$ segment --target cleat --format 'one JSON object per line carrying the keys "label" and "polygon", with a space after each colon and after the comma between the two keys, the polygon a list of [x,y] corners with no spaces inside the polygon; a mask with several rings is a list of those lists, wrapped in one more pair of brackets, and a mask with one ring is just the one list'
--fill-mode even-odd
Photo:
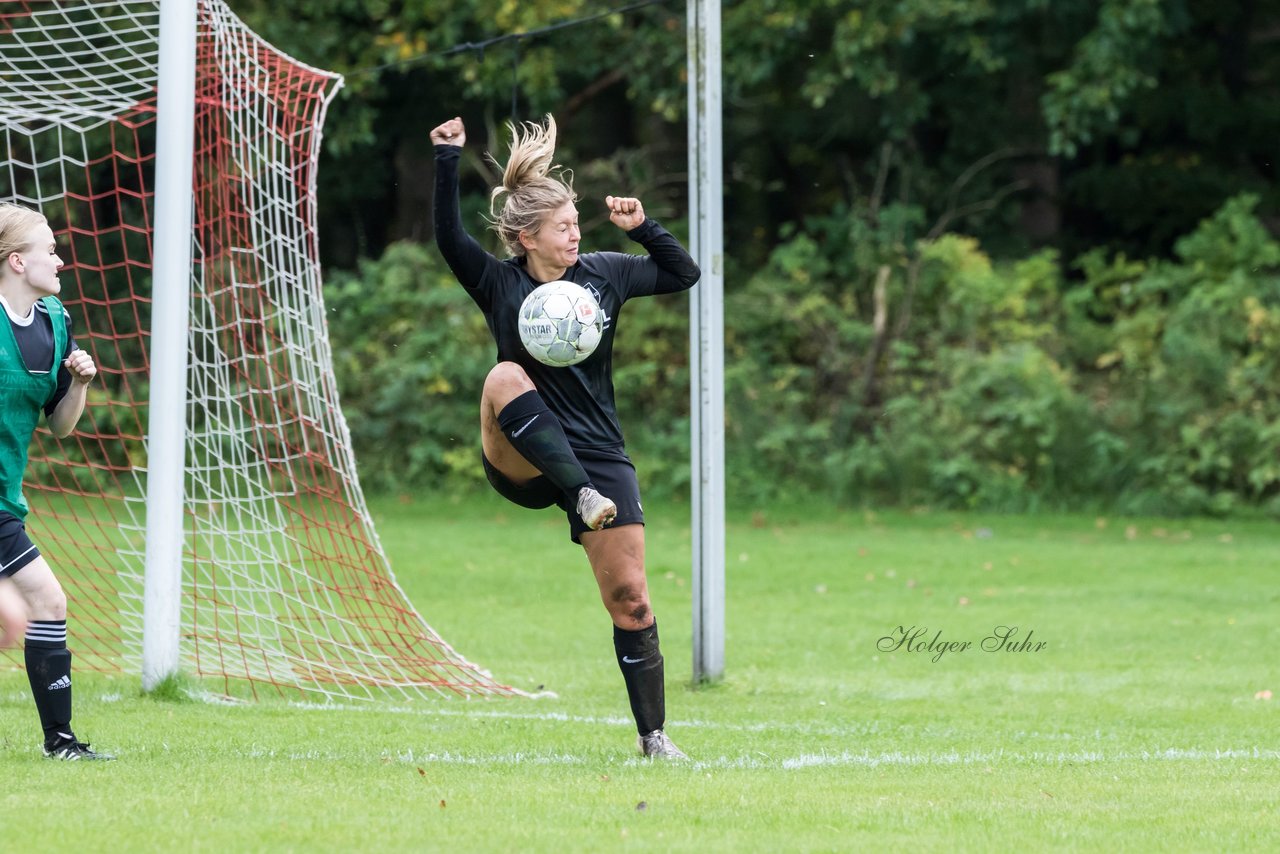
{"label": "cleat", "polygon": [[49,758],[65,761],[115,760],[115,756],[108,754],[93,751],[88,743],[83,743],[72,738],[68,740],[61,740],[50,746],[44,747],[44,755]]}
{"label": "cleat", "polygon": [[617,511],[615,503],[602,495],[592,487],[586,486],[579,491],[576,511],[590,530],[599,530],[612,522],[616,516]]}
{"label": "cleat", "polygon": [[684,760],[688,759],[687,755],[680,750],[662,730],[657,730],[638,737],[638,745],[640,750],[646,758],[657,758],[677,760]]}

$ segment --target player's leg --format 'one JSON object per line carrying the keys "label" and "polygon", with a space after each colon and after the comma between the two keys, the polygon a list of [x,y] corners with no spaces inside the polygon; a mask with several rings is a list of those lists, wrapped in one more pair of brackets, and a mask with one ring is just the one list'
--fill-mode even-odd
{"label": "player's leg", "polygon": [[8,648],[16,645],[24,637],[28,621],[25,604],[11,579],[6,576],[0,576],[0,648]]}
{"label": "player's leg", "polygon": [[613,502],[598,493],[569,444],[560,421],[548,408],[524,370],[514,362],[500,362],[486,376],[481,403],[481,438],[484,455],[492,467],[518,486],[543,475],[577,506],[577,511],[593,531],[609,523],[617,511]]}
{"label": "player's leg", "polygon": [[623,675],[640,739],[640,747],[647,757],[686,758],[665,734],[665,704],[664,661],[660,648],[656,621],[650,605],[645,568],[644,526],[640,524],[624,524],[603,530],[583,532],[580,537],[597,582],[602,600],[613,622],[615,653]]}
{"label": "player's leg", "polygon": [[18,569],[10,576],[17,591],[25,602],[29,619],[25,634],[25,665],[44,735],[45,754],[60,759],[111,759],[108,755],[96,753],[77,740],[71,727],[72,707],[71,654],[67,647],[66,595],[46,560],[37,554],[35,558]]}
{"label": "player's leg", "polygon": [[66,596],[44,557],[37,555],[17,570],[11,577],[26,605],[29,620],[25,635],[25,665],[43,730],[46,749],[62,740],[75,739],[70,727],[72,707],[71,673],[71,655],[66,644]]}

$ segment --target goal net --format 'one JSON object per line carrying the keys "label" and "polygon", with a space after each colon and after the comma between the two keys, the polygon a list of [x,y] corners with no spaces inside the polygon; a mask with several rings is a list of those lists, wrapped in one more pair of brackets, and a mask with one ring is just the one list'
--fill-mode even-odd
{"label": "goal net", "polygon": [[[256,37],[218,0],[198,0],[194,177],[180,662],[183,673],[230,697],[284,696],[343,699],[516,693],[459,655],[420,617],[396,583],[365,504],[333,374],[316,244],[315,173],[325,110],[341,85],[340,77],[299,64]],[[115,674],[141,672],[148,435],[147,431],[159,0],[0,0],[0,197],[40,209],[50,219],[64,260],[63,291],[79,345],[93,354],[100,371],[75,434],[59,442],[41,427],[33,443],[25,491],[33,508],[27,526],[68,592],[71,645],[79,667]],[[21,654],[8,651],[8,664],[21,667]]]}

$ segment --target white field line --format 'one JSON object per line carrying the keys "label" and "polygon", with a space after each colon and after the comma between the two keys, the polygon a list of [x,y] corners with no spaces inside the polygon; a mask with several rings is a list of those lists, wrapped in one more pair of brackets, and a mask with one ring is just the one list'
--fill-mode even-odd
{"label": "white field line", "polygon": [[1047,751],[989,751],[926,753],[889,753],[851,752],[807,754],[781,761],[781,767],[791,770],[813,767],[832,767],[935,766],[1008,764],[1067,765],[1124,762],[1184,761],[1209,762],[1248,759],[1273,761],[1280,760],[1280,750],[1254,748],[1243,749],[1199,749],[1171,748],[1159,750],[1124,751],[1109,752],[1103,751],[1055,752]]}
{"label": "white field line", "polygon": [[[340,710],[419,715],[425,716],[575,723],[591,726],[634,726],[633,719],[619,715],[598,716],[569,714],[561,712],[518,712],[478,709],[473,704],[463,708],[447,708],[416,706],[348,705],[343,704],[290,702],[292,708],[310,711]],[[747,732],[795,732],[809,735],[850,736],[863,736],[885,732],[889,729],[876,722],[843,726],[818,726],[797,722],[764,722],[749,724],[737,724],[693,719],[677,720],[668,721],[668,728],[691,728]]]}
{"label": "white field line", "polygon": [[[1156,751],[1123,751],[1110,754],[1093,751],[1074,753],[1031,752],[1023,753],[1007,751],[958,753],[854,753],[807,754],[794,757],[772,757],[757,753],[749,756],[701,759],[679,765],[693,769],[722,770],[799,770],[818,767],[842,767],[861,768],[974,765],[1023,764],[1042,766],[1163,761],[1182,761],[1209,762],[1247,759],[1280,760],[1280,751],[1254,748],[1223,750],[1175,749]],[[411,750],[394,757],[399,761],[407,763],[480,766],[489,765],[599,765],[599,758],[557,754],[492,754],[466,755],[447,752],[426,752],[418,754]],[[624,764],[646,764],[651,761],[636,757],[626,760]]]}
{"label": "white field line", "polygon": [[[334,702],[289,702],[288,707],[304,711],[324,713],[332,711],[413,715],[431,717],[534,721],[583,724],[589,726],[633,726],[632,718],[619,715],[596,716],[571,714],[562,712],[519,712],[477,708],[488,700],[461,700],[462,706],[439,707],[427,704],[399,705],[372,703],[353,704]],[[881,734],[893,729],[874,721],[843,726],[819,726],[798,722],[764,722],[748,724],[733,724],[714,721],[673,719],[667,723],[670,728],[693,728],[745,732],[791,732],[815,736],[848,737]],[[188,692],[188,697],[193,701],[210,705],[253,706],[252,702],[233,699],[204,691]],[[4,696],[4,701],[17,703],[30,702],[30,694],[19,691]],[[119,702],[125,698],[120,692],[100,694],[97,699],[105,703]]]}
{"label": "white field line", "polygon": [[[1256,748],[1211,750],[1170,748],[1152,751],[1019,752],[1015,751],[916,753],[890,752],[885,753],[855,752],[808,754],[792,757],[773,757],[758,753],[748,756],[711,758],[678,763],[675,767],[697,770],[773,770],[796,771],[812,768],[851,768],[979,766],[1021,764],[1039,766],[1148,762],[1213,762],[1251,760],[1280,761],[1280,751]],[[412,765],[432,764],[481,767],[529,765],[599,767],[602,757],[557,753],[522,752],[491,754],[467,754],[444,751],[407,749],[382,760]],[[278,752],[268,748],[257,747],[235,753],[250,759],[277,758],[304,761],[351,761],[352,755],[325,750]],[[624,765],[646,765],[652,761],[635,756],[622,761]]]}
{"label": "white field line", "polygon": [[[682,763],[682,767],[713,769],[775,769],[908,767],[912,766],[1055,765],[1148,762],[1217,762],[1239,760],[1280,761],[1280,749],[1254,747],[1242,748],[1165,748],[1146,750],[1085,750],[1067,751],[1020,750],[916,752],[822,751],[785,757],[772,756],[760,751],[737,757],[724,756]],[[329,711],[389,713],[444,717],[539,721],[580,724],[588,726],[633,727],[630,717],[579,715],[557,712],[515,712],[476,708],[473,701],[464,701],[464,708],[438,708],[424,704],[407,706],[295,702],[288,705],[302,711]],[[598,765],[599,757],[557,753],[464,754],[410,749],[384,758],[399,762],[463,765]],[[667,725],[674,734],[685,728],[751,733],[788,732],[814,736],[850,737],[889,733],[893,728],[877,721],[841,726],[815,726],[801,722],[768,722],[736,724],[702,720],[673,720]],[[252,758],[283,757],[300,760],[347,760],[352,756],[323,750],[282,753],[266,748],[252,748],[240,754]],[[1020,732],[1013,735],[1030,739],[1084,743],[1101,739],[1101,733],[1082,734]],[[107,702],[121,699],[117,693],[100,697]],[[213,696],[201,696],[194,699],[213,703]],[[626,764],[648,762],[636,756]]]}

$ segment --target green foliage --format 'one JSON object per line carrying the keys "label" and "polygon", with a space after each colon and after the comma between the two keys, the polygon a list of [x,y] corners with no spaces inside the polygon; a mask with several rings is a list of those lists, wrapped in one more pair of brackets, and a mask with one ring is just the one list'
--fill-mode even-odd
{"label": "green foliage", "polygon": [[689,488],[690,411],[688,346],[689,338],[689,316],[688,297],[664,296],[632,301],[623,308],[624,319],[617,327],[614,352],[614,387],[619,420],[623,428],[629,453],[636,462],[643,493],[652,497],[686,495]]}
{"label": "green foliage", "polygon": [[[823,493],[839,500],[974,508],[1103,507],[1158,513],[1223,513],[1246,507],[1280,508],[1280,269],[1280,246],[1257,219],[1255,197],[1237,197],[1177,244],[1177,260],[1138,262],[1093,251],[1077,260],[1078,277],[1068,282],[1050,249],[1015,263],[996,263],[970,238],[950,233],[906,247],[892,236],[912,231],[911,217],[815,217],[796,230],[755,276],[728,285],[726,296],[726,436],[730,494],[741,500],[771,500]],[[475,446],[475,406],[493,348],[481,315],[432,249],[399,243],[356,276],[336,274],[326,290],[343,402],[365,482],[376,489],[455,489],[482,483]],[[684,495],[689,479],[688,309],[684,298],[656,298],[627,305],[615,352],[618,413],[652,496]]]}
{"label": "green foliage", "polygon": [[[1274,345],[1280,323],[1280,250],[1254,215],[1257,199],[1236,199],[1177,246],[1181,260],[1141,264],[1089,254],[1079,264],[1085,280],[1068,288],[1051,251],[1014,264],[994,265],[973,240],[949,234],[918,247],[920,268],[910,316],[884,357],[880,400],[862,396],[874,337],[864,309],[870,274],[850,264],[841,269],[820,247],[831,224],[816,221],[773,254],[772,263],[729,300],[728,411],[732,473],[748,495],[821,487],[840,498],[966,507],[1109,506],[1152,512],[1224,512],[1238,507],[1279,505],[1276,389],[1280,368]],[[889,303],[902,306],[909,263],[890,267]]]}
{"label": "green foliage", "polygon": [[[735,493],[754,498],[820,491],[844,499],[1004,507],[1101,503],[1159,512],[1222,511],[1277,504],[1275,419],[1276,249],[1264,226],[1276,209],[1274,141],[1280,129],[1274,57],[1254,35],[1275,24],[1275,10],[1256,4],[965,0],[890,2],[743,0],[723,8],[726,177],[727,449]],[[445,115],[464,115],[475,150],[463,161],[463,192],[474,201],[493,181],[478,152],[503,150],[503,121],[554,112],[562,125],[559,159],[576,169],[588,246],[617,248],[617,234],[594,234],[602,194],[626,190],[668,224],[684,213],[685,24],[679,3],[659,4],[534,36],[525,34],[601,11],[583,0],[464,0],[458,3],[234,0],[251,25],[290,54],[347,74],[347,87],[330,116],[321,181],[321,246],[348,267],[402,235],[421,240],[430,233],[428,128]],[[449,483],[475,462],[449,452],[474,433],[474,395],[490,348],[477,313],[433,258],[423,258],[424,289],[475,336],[467,346],[420,329],[395,341],[421,355],[409,372],[396,373],[389,340],[339,361],[361,463],[374,485]],[[680,493],[688,480],[686,302],[672,298],[629,309],[618,347],[618,403],[630,445],[657,491]],[[398,268],[394,248],[356,273],[334,273],[337,288],[377,282]],[[335,328],[362,342],[370,333],[335,316]],[[395,299],[419,313],[425,308],[407,286]],[[452,49],[511,35],[482,52]],[[443,350],[446,369],[424,361]]]}
{"label": "green foliage", "polygon": [[343,407],[364,484],[375,489],[405,489],[430,485],[437,488],[482,477],[479,460],[478,403],[483,380],[493,360],[493,345],[482,315],[432,248],[408,243],[394,244],[379,261],[362,263],[359,275],[337,273],[325,285],[330,335]]}
{"label": "green foliage", "polygon": [[[1268,214],[1276,207],[1273,141],[1280,129],[1279,67],[1262,33],[1276,26],[1276,9],[1268,4],[1145,0],[1016,0],[868,0],[740,0],[722,9],[724,116],[725,150],[731,153],[725,226],[746,269],[756,270],[781,241],[783,227],[874,195],[881,146],[890,142],[913,176],[897,200],[917,206],[933,221],[949,207],[948,190],[976,164],[998,154],[1004,160],[970,182],[968,201],[1008,199],[977,211],[963,227],[1000,258],[1051,242],[1067,259],[1098,245],[1140,256],[1169,254],[1173,241],[1234,194],[1261,193]],[[252,28],[292,57],[345,74],[345,85],[330,111],[318,194],[325,259],[349,268],[395,240],[428,234],[429,128],[448,115],[464,115],[478,147],[497,150],[505,120],[555,112],[577,169],[629,150],[661,191],[681,211],[687,93],[685,8],[678,0],[600,16],[609,7],[580,0],[459,0],[446,4],[417,0],[230,0]],[[1049,210],[1036,227],[1027,209]]]}
{"label": "green foliage", "polygon": [[[1127,278],[1118,280],[1092,258],[1085,270],[1098,272],[1097,282],[1087,281],[1073,294],[1074,328],[1089,328],[1106,349],[1095,354],[1093,384],[1106,389],[1117,404],[1097,409],[1100,416],[1130,437],[1130,454],[1140,462],[1124,494],[1138,507],[1185,512],[1225,512],[1242,505],[1280,506],[1277,430],[1280,408],[1275,396],[1280,370],[1276,330],[1280,320],[1280,247],[1256,218],[1257,197],[1244,196],[1233,200],[1177,245],[1179,260],[1129,268]],[[1115,314],[1105,324],[1081,315],[1091,311],[1098,315]]]}
{"label": "green foliage", "polygon": [[1112,0],[1101,5],[1096,28],[1078,41],[1070,66],[1046,76],[1047,90],[1043,98],[1043,108],[1049,131],[1049,151],[1075,155],[1080,145],[1090,142],[1096,133],[1115,130],[1129,102],[1139,90],[1155,88],[1157,80],[1151,66],[1156,41],[1166,30],[1166,5],[1157,0]]}

